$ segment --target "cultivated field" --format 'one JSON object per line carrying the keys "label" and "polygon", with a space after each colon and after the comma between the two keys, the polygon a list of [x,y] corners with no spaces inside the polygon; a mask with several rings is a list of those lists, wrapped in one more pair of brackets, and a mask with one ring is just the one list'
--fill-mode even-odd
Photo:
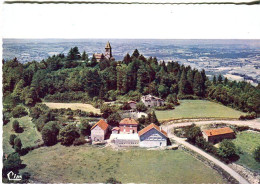
{"label": "cultivated field", "polygon": [[[37,145],[42,142],[41,133],[36,130],[35,126],[32,122],[30,117],[29,116],[25,116],[21,118],[11,118],[10,122],[7,125],[3,126],[3,152],[8,154],[14,152],[14,150],[9,143],[9,138],[11,134],[16,134],[21,140],[24,148],[28,146],[33,146]],[[19,121],[21,127],[23,128],[24,132],[20,133],[14,133],[16,132],[12,130],[12,123],[15,119],[18,121]]]}
{"label": "cultivated field", "polygon": [[79,103],[56,103],[48,102],[44,102],[44,104],[46,104],[49,108],[54,109],[69,108],[73,110],[77,110],[78,109],[83,111],[96,113],[100,114],[100,109],[98,109],[89,104]]}
{"label": "cultivated field", "polygon": [[224,179],[214,170],[208,167],[185,152],[180,150],[156,151],[150,151],[142,149],[135,149],[116,151],[109,148],[94,147],[85,145],[74,147],[76,146],[66,147],[59,144],[51,147],[44,147],[34,150],[21,158],[27,166],[23,171],[29,171],[32,175],[32,180],[35,182],[61,182],[65,183],[70,182],[105,182],[108,178],[112,177],[122,182],[127,183],[131,182],[136,183],[224,183]]}
{"label": "cultivated field", "polygon": [[244,115],[245,113],[238,111],[220,104],[209,101],[203,100],[180,100],[180,105],[178,106],[173,110],[159,111],[155,111],[156,114],[159,121],[164,121],[174,119],[184,119],[209,118],[214,118],[219,119],[224,118],[222,119],[234,118],[238,118],[241,116],[239,115]]}
{"label": "cultivated field", "polygon": [[237,163],[245,166],[253,170],[260,172],[260,163],[256,162],[254,158],[253,157],[253,152],[256,148],[256,147],[260,145],[260,133],[252,132],[248,132],[248,131],[246,132],[242,132],[238,134],[237,133],[237,138],[232,141],[237,145],[235,146],[240,148],[242,152],[242,154],[239,154],[240,158],[237,162]]}

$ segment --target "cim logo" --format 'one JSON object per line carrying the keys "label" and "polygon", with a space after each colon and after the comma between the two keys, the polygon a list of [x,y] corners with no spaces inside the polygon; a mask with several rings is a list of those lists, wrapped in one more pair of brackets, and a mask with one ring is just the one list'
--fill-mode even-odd
{"label": "cim logo", "polygon": [[22,180],[22,176],[18,174],[16,174],[12,171],[11,171],[7,174],[8,180],[13,181],[18,181]]}

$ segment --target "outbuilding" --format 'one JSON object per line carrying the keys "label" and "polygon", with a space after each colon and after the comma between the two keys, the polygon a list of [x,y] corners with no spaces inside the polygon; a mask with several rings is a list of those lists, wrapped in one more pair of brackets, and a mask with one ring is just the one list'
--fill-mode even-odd
{"label": "outbuilding", "polygon": [[204,130],[202,131],[203,137],[207,140],[205,141],[212,142],[214,144],[223,140],[224,139],[231,139],[235,138],[235,132],[229,127],[222,127],[224,128],[210,129]]}
{"label": "outbuilding", "polygon": [[102,119],[100,120],[93,126],[92,125],[91,132],[91,140],[95,142],[97,142],[104,141],[107,133],[108,131],[108,127],[109,125],[105,122],[106,121]]}

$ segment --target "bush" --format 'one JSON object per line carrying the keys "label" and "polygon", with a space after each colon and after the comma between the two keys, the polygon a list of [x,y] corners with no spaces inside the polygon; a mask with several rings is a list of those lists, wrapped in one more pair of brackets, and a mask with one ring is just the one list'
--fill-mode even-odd
{"label": "bush", "polygon": [[81,135],[86,136],[91,134],[91,126],[87,120],[83,120],[80,124],[79,126],[80,132]]}
{"label": "bush", "polygon": [[16,137],[14,140],[14,148],[16,152],[20,153],[20,152],[22,148],[22,143],[19,137]]}
{"label": "bush", "polygon": [[11,134],[9,138],[9,142],[12,147],[14,146],[14,141],[17,136],[15,134]]}
{"label": "bush", "polygon": [[199,127],[195,126],[195,124],[190,125],[192,126],[185,127],[185,134],[188,140],[189,141],[195,143],[196,136],[197,137],[202,136],[202,135],[201,131]]}
{"label": "bush", "polygon": [[258,146],[254,151],[253,153],[254,157],[257,162],[260,162],[260,146]]}
{"label": "bush", "polygon": [[136,104],[136,107],[137,111],[142,112],[143,112],[147,111],[147,107],[141,102],[140,102]]}
{"label": "bush", "polygon": [[220,146],[217,151],[218,155],[223,158],[230,159],[231,157],[236,155],[236,149],[235,145],[232,141],[225,139],[220,143]]}
{"label": "bush", "polygon": [[3,165],[2,176],[5,177],[6,177],[8,172],[13,171],[14,173],[18,173],[19,169],[21,169],[22,165],[22,161],[19,154],[15,152],[10,154],[9,154],[6,160],[3,161]]}
{"label": "bush", "polygon": [[18,121],[16,120],[14,120],[12,126],[13,130],[17,133],[19,132],[21,128]]}
{"label": "bush", "polygon": [[79,137],[79,134],[75,125],[73,124],[69,125],[68,125],[62,128],[59,133],[59,138],[60,140],[62,145],[64,145],[68,146],[72,145],[75,139]]}
{"label": "bush", "polygon": [[75,139],[73,143],[74,146],[82,145],[86,143],[87,143],[87,142],[83,136],[80,137]]}
{"label": "bush", "polygon": [[119,113],[115,112],[116,113],[111,114],[107,119],[108,124],[112,126],[118,126],[121,119],[121,115],[120,117]]}
{"label": "bush", "polygon": [[102,114],[102,117],[105,119],[107,119],[111,114],[116,112],[117,110],[115,106],[110,106],[106,104],[102,105],[102,106],[100,110]]}
{"label": "bush", "polygon": [[18,118],[28,115],[27,111],[26,110],[23,106],[17,106],[13,109],[12,114],[12,115],[14,118]]}
{"label": "bush", "polygon": [[166,102],[171,103],[176,105],[179,104],[177,97],[178,96],[174,93],[175,94],[169,94],[166,99]]}
{"label": "bush", "polygon": [[257,117],[256,113],[250,113],[252,114],[248,114],[244,116],[245,115],[241,115],[239,118],[239,120],[248,120],[255,119]]}
{"label": "bush", "polygon": [[105,181],[107,182],[105,183],[110,184],[121,184],[121,182],[116,180],[117,179],[111,177]]}
{"label": "bush", "polygon": [[44,126],[41,132],[42,136],[42,138],[44,142],[45,145],[50,146],[55,145],[57,142],[57,135],[58,137],[60,127],[58,126],[57,122],[51,121],[44,125]]}
{"label": "bush", "polygon": [[9,123],[10,121],[9,117],[5,114],[7,113],[3,113],[3,124],[5,125]]}
{"label": "bush", "polygon": [[170,103],[167,103],[163,106],[158,106],[154,108],[157,110],[167,110],[174,109],[174,104]]}
{"label": "bush", "polygon": [[120,107],[121,110],[130,110],[131,108],[129,104],[127,103],[129,102],[124,102]]}

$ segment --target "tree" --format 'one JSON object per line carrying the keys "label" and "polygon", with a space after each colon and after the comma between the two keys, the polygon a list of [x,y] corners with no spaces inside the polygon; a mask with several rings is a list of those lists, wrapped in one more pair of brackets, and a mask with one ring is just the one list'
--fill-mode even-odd
{"label": "tree", "polygon": [[75,48],[71,48],[68,54],[67,59],[70,60],[77,60],[81,58],[78,48],[79,47],[73,47]]}
{"label": "tree", "polygon": [[156,111],[152,111],[150,118],[150,122],[155,124],[156,125],[160,126],[158,125],[160,125],[156,115],[155,112]]}
{"label": "tree", "polygon": [[166,99],[166,102],[171,103],[177,105],[178,103],[177,95],[175,93],[173,94],[169,94]]}
{"label": "tree", "polygon": [[118,112],[114,112],[116,113],[112,113],[107,119],[108,124],[112,126],[118,126],[121,119],[121,117]]}
{"label": "tree", "polygon": [[214,74],[213,79],[213,84],[216,85],[216,76]]}
{"label": "tree", "polygon": [[19,137],[16,137],[14,140],[14,147],[15,151],[19,153],[20,152],[21,152],[22,147],[22,143]]}
{"label": "tree", "polygon": [[19,122],[16,120],[14,120],[12,124],[13,131],[14,130],[17,134],[19,132],[20,128]]}
{"label": "tree", "polygon": [[123,63],[127,65],[130,63],[131,63],[132,60],[129,54],[127,53],[123,60]]}
{"label": "tree", "polygon": [[136,49],[135,49],[132,55],[132,59],[134,56],[134,58],[138,58],[139,56],[140,55],[138,50]]}
{"label": "tree", "polygon": [[254,157],[257,162],[260,162],[260,146],[258,146],[254,151],[253,153]]}
{"label": "tree", "polygon": [[22,165],[22,161],[19,154],[15,152],[10,154],[9,154],[6,160],[3,161],[3,168],[2,172],[3,170],[2,176],[5,177],[7,176],[7,172],[8,173],[11,171],[15,172],[13,173],[18,173],[19,169],[21,169]]}
{"label": "tree", "polygon": [[87,55],[85,51],[83,51],[81,58],[82,60],[86,61],[90,60],[88,58],[88,53]]}
{"label": "tree", "polygon": [[223,80],[221,75],[219,75],[218,78],[218,84],[222,84]]}
{"label": "tree", "polygon": [[205,86],[203,78],[200,72],[197,71],[196,74],[195,72],[193,87],[194,85],[193,90],[195,94],[195,95],[200,96],[204,96],[205,90]]}
{"label": "tree", "polygon": [[14,141],[17,136],[15,134],[11,134],[9,138],[9,142],[12,147],[14,146]]}
{"label": "tree", "polygon": [[68,125],[62,128],[59,133],[59,138],[61,142],[62,146],[63,145],[69,146],[73,144],[74,140],[80,136],[77,130],[76,125],[72,124],[71,124],[69,125]]}
{"label": "tree", "polygon": [[53,121],[49,121],[51,122],[46,123],[43,128],[41,132],[42,136],[42,138],[44,142],[45,145],[50,146],[55,145],[57,142],[57,135],[58,137],[60,127],[58,126],[57,122]]}
{"label": "tree", "polygon": [[116,112],[116,110],[114,106],[110,106],[106,104],[103,104],[100,109],[101,113],[102,113],[102,117],[105,119],[107,119],[112,113]]}
{"label": "tree", "polygon": [[17,106],[13,109],[12,114],[12,116],[15,118],[19,118],[27,115],[28,114],[26,110],[23,106]]}
{"label": "tree", "polygon": [[195,124],[192,124],[192,125],[185,128],[185,133],[188,140],[189,141],[195,143],[195,139],[200,136],[202,135],[201,131],[199,127],[195,126]]}
{"label": "tree", "polygon": [[147,111],[147,107],[143,104],[145,103],[140,102],[136,104],[136,107],[137,111],[142,112],[143,112]]}
{"label": "tree", "polygon": [[228,159],[235,155],[236,155],[236,149],[235,145],[232,141],[225,139],[220,143],[220,145],[217,151],[218,155],[222,157],[222,158],[226,158]]}
{"label": "tree", "polygon": [[91,126],[87,120],[83,120],[80,124],[79,126],[80,134],[84,136],[90,135],[91,133]]}

